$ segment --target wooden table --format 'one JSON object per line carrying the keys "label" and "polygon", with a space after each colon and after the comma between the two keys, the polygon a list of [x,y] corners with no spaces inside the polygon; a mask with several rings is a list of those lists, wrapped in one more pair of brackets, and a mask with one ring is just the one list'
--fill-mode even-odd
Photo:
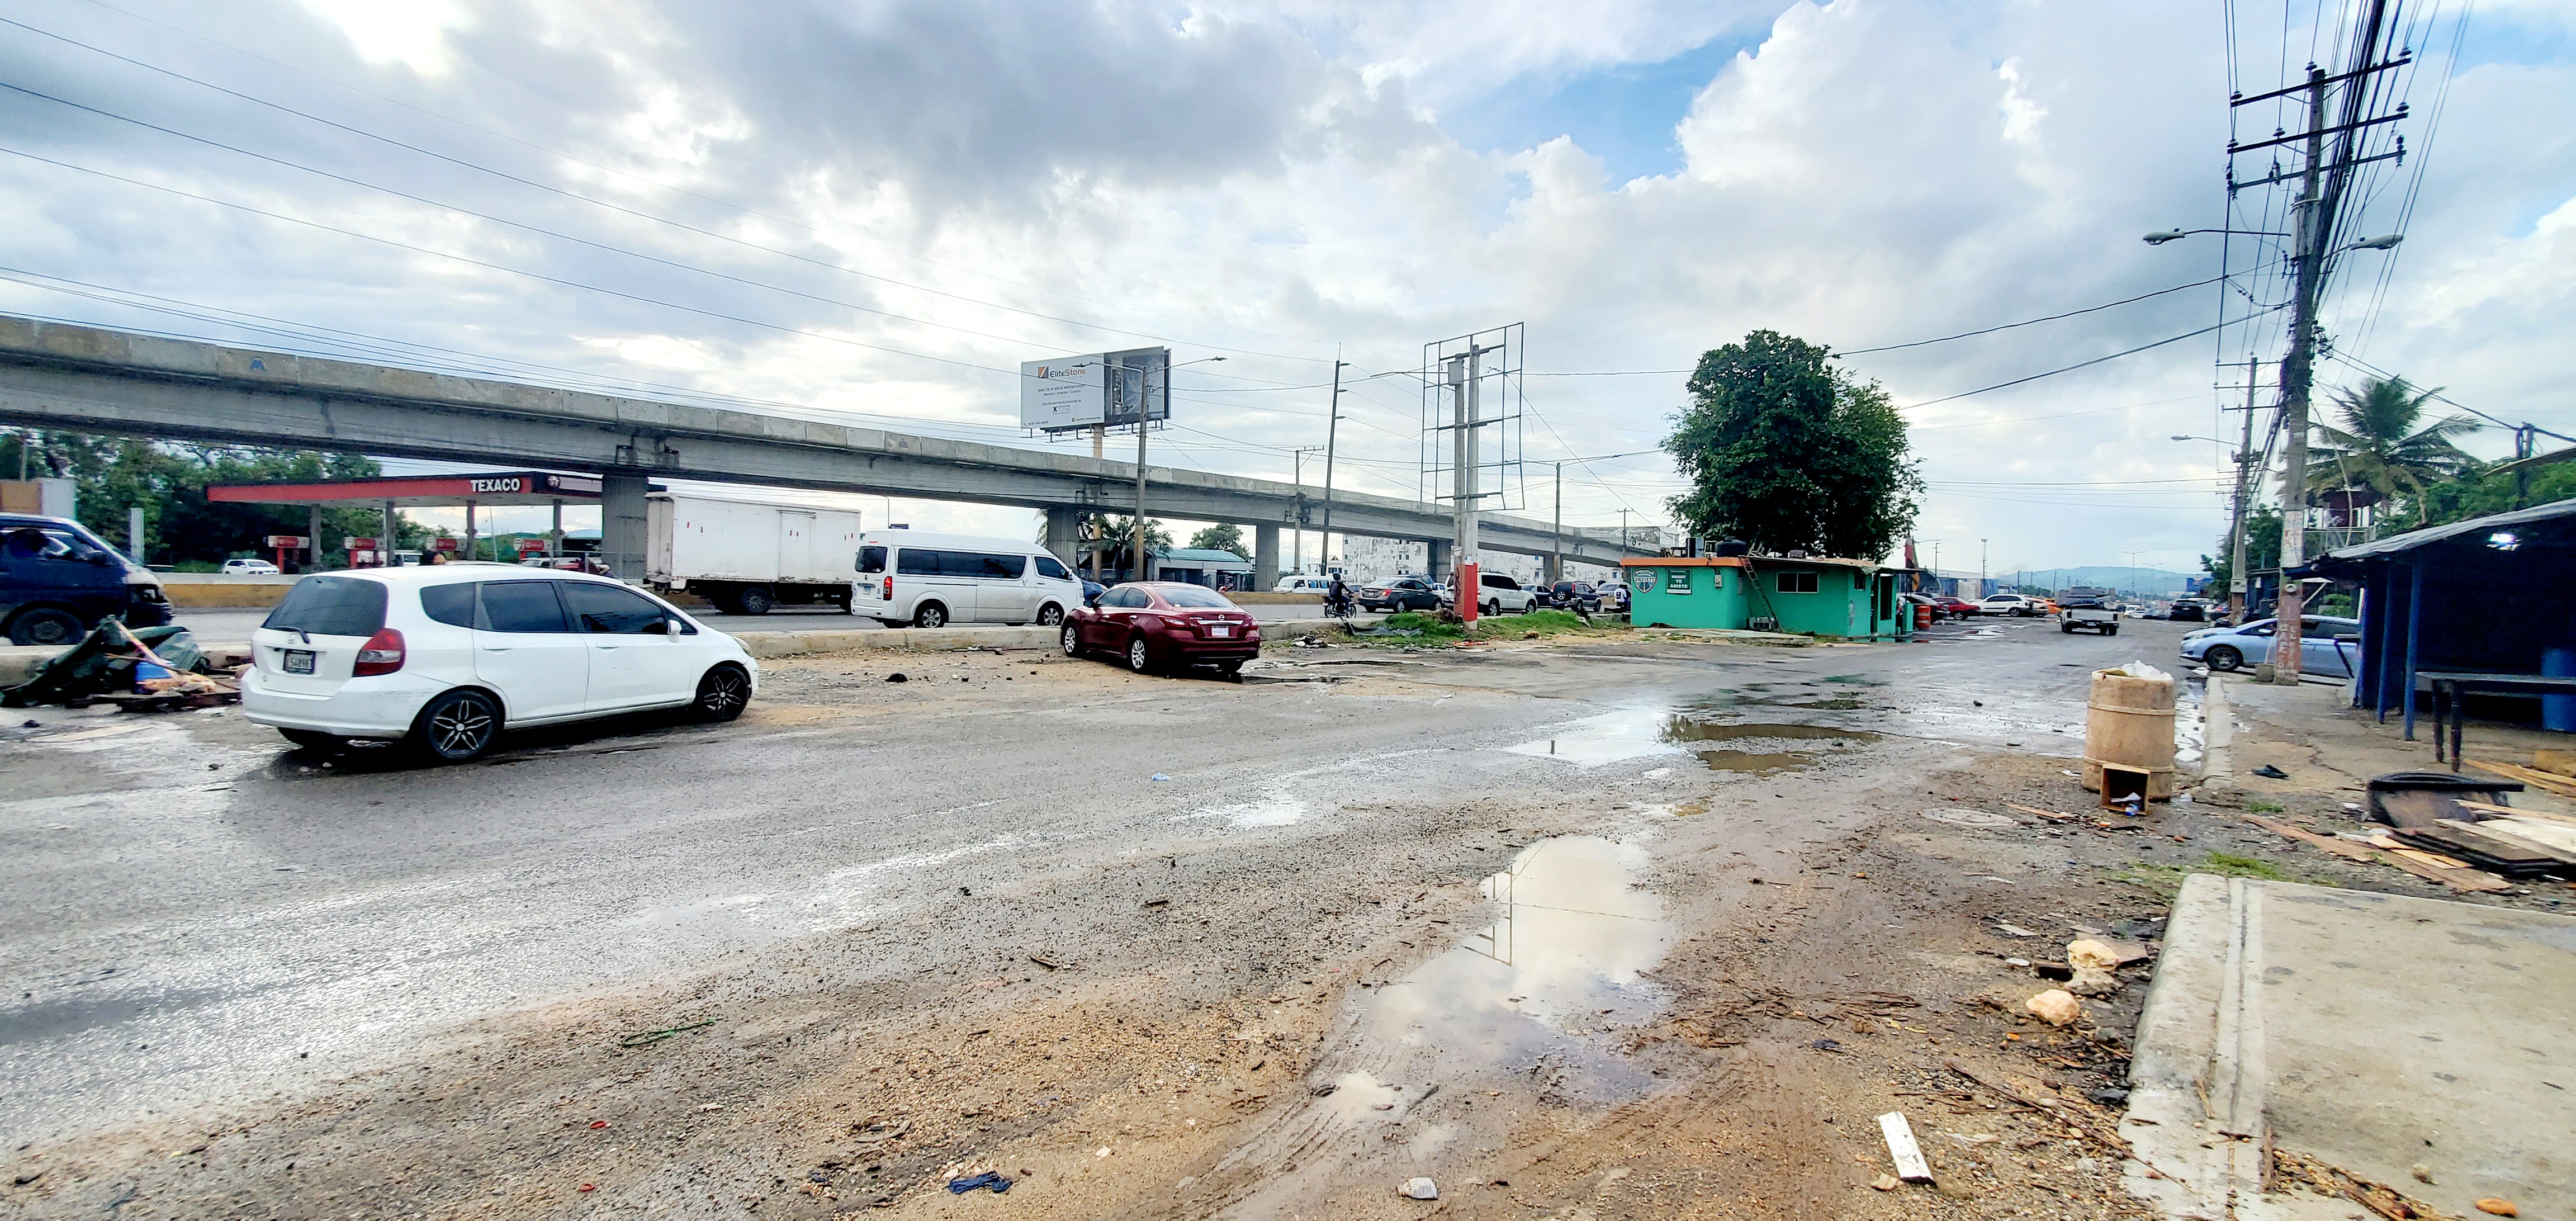
{"label": "wooden table", "polygon": [[[2527,694],[2576,694],[2576,677],[2558,677],[2515,673],[2418,670],[2415,675],[2416,689],[2433,694],[2434,743],[2437,761],[2449,761],[2451,772],[2461,772],[2461,734],[2465,717],[2460,706],[2460,696],[2470,690]],[[2449,719],[2447,755],[2444,748],[2444,720]]]}

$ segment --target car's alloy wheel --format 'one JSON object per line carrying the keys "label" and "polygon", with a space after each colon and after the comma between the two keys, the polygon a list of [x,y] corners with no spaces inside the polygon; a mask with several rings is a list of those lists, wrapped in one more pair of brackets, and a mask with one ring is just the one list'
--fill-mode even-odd
{"label": "car's alloy wheel", "polygon": [[948,620],[948,613],[945,607],[935,602],[925,602],[918,607],[912,621],[915,627],[933,629],[944,627]]}
{"label": "car's alloy wheel", "polygon": [[1038,623],[1044,626],[1055,626],[1063,623],[1065,615],[1063,608],[1051,603],[1041,608],[1038,617]]}
{"label": "car's alloy wheel", "polygon": [[2234,671],[2243,665],[2243,654],[2232,646],[2220,645],[2209,648],[2204,655],[2204,660],[2212,670],[2223,671]]}
{"label": "car's alloy wheel", "polygon": [[1137,673],[1146,673],[1150,666],[1150,653],[1147,641],[1140,635],[1131,640],[1127,650],[1127,661],[1131,670]]}
{"label": "car's alloy wheel", "polygon": [[67,645],[77,641],[86,631],[78,618],[65,611],[50,609],[38,609],[23,614],[10,625],[10,639],[13,644],[24,646],[44,646]]}
{"label": "car's alloy wheel", "polygon": [[1489,617],[1498,617],[1501,613],[1501,605],[1498,599],[1492,599],[1485,603],[1482,613]]}
{"label": "car's alloy wheel", "polygon": [[692,709],[698,719],[713,722],[725,722],[736,718],[745,710],[750,694],[750,682],[747,674],[733,665],[720,665],[707,672],[700,682]]}
{"label": "car's alloy wheel", "polygon": [[1062,626],[1061,639],[1061,648],[1066,657],[1079,657],[1082,651],[1078,625],[1067,623]]}
{"label": "car's alloy wheel", "polygon": [[455,690],[435,697],[419,716],[414,729],[415,744],[435,762],[466,762],[488,751],[497,738],[501,722],[498,706],[487,696],[472,690]]}

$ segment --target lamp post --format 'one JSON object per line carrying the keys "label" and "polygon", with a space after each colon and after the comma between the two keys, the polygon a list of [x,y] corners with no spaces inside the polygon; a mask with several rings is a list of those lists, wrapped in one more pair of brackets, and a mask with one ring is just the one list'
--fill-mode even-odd
{"label": "lamp post", "polygon": [[[2302,591],[2290,574],[2303,568],[2307,511],[2307,447],[2319,303],[2333,256],[2350,250],[2393,250],[2403,239],[2401,234],[2386,234],[2336,247],[2331,245],[2340,184],[2322,194],[2324,127],[2312,125],[2306,136],[2306,163],[2289,254],[2294,285],[2288,347],[2280,367],[2280,428],[2285,444],[2282,496],[2281,583],[2274,615],[2283,622],[2298,623],[2303,616]],[[2301,662],[2297,648],[2275,650],[2276,682],[2294,687],[2300,680]],[[2309,80],[2311,124],[2323,110],[2326,79],[2322,71],[2311,64]],[[2154,246],[2196,232],[2247,232],[2221,229],[2150,233],[2142,239]]]}
{"label": "lamp post", "polygon": [[[1134,581],[1147,580],[1147,546],[1146,505],[1147,472],[1146,461],[1151,409],[1153,401],[1152,388],[1149,382],[1144,388],[1136,423],[1139,430],[1136,478],[1136,510],[1133,526]],[[1222,356],[1213,356],[1191,361],[1167,364],[1164,369],[1164,401],[1168,410],[1172,371],[1191,364],[1221,362],[1228,358]]]}

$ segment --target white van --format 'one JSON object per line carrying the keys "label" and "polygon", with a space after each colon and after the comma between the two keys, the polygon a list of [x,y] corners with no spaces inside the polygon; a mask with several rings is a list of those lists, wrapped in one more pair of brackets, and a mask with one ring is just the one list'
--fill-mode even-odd
{"label": "white van", "polygon": [[888,529],[861,534],[850,612],[893,626],[941,627],[952,623],[1061,624],[1067,614],[1083,605],[1083,585],[1060,559],[1035,544],[996,537]]}
{"label": "white van", "polygon": [[1332,581],[1332,577],[1311,575],[1291,575],[1282,577],[1274,586],[1272,593],[1316,594],[1321,595],[1327,593]]}

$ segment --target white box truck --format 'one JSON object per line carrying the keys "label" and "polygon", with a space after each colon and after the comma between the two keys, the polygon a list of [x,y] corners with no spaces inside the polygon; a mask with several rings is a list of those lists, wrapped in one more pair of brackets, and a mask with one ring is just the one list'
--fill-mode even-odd
{"label": "white box truck", "polygon": [[648,494],[646,584],[658,592],[699,594],[727,614],[765,614],[776,605],[824,603],[848,612],[862,522],[858,512],[664,492]]}

